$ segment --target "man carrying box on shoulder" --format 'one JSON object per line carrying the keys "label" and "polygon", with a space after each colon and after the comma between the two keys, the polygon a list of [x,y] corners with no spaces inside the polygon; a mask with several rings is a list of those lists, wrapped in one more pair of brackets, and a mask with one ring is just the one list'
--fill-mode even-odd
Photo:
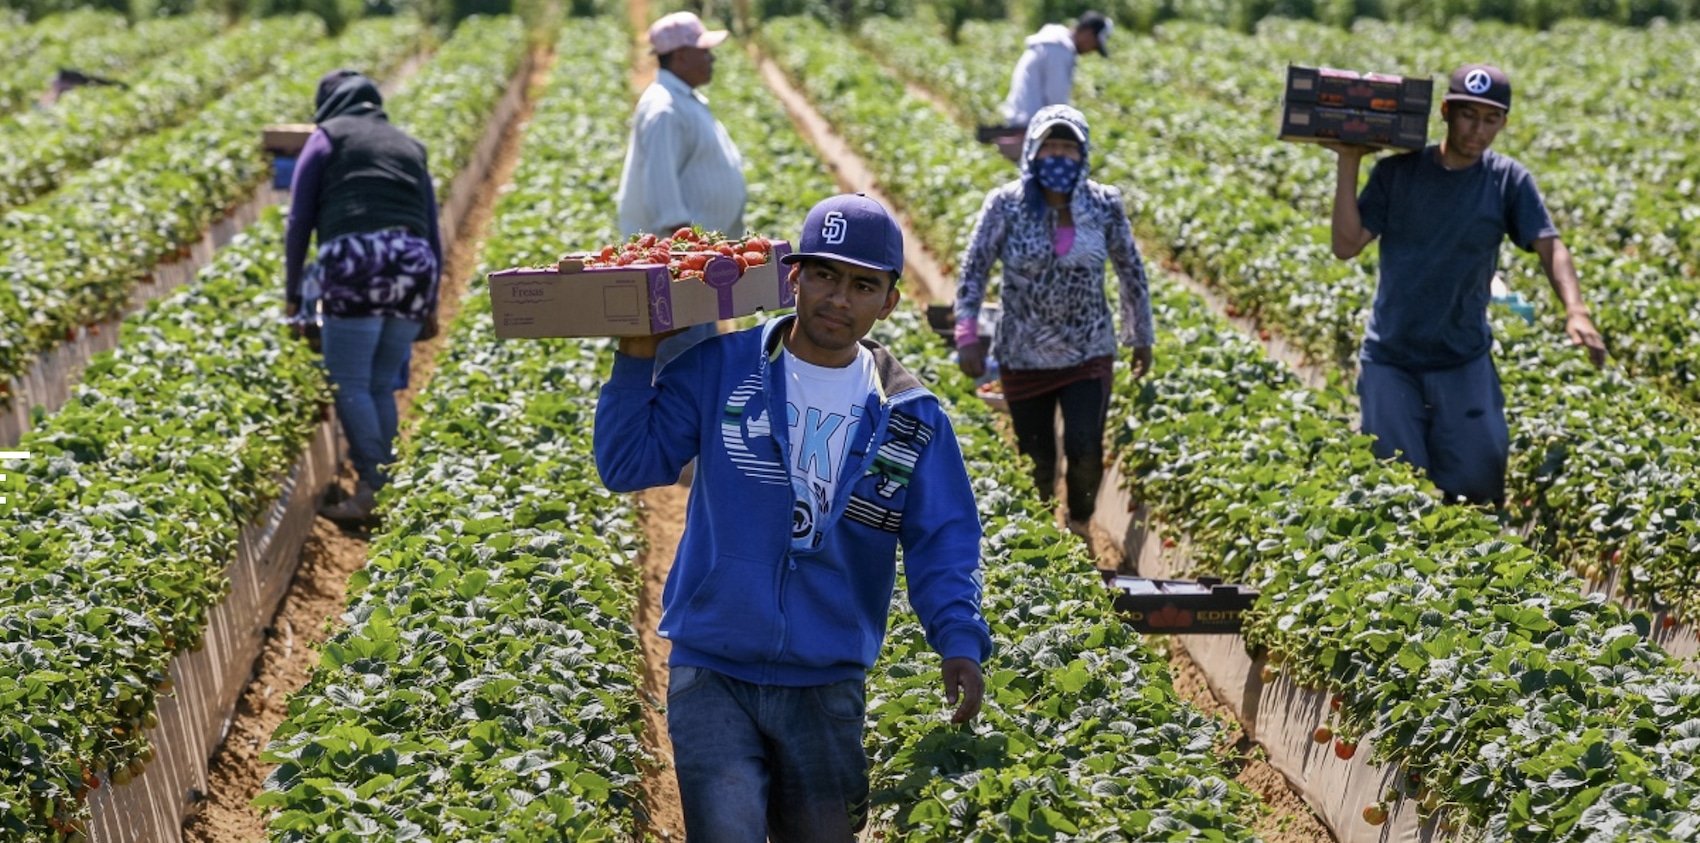
{"label": "man carrying box on shoulder", "polygon": [[858,193],[827,198],[808,213],[797,251],[783,257],[796,294],[796,313],[747,330],[710,338],[684,352],[651,381],[657,336],[623,338],[597,407],[593,437],[597,468],[609,489],[623,492],[672,483],[687,460],[698,460],[684,531],[665,589],[660,634],[672,643],[667,713],[688,839],[711,841],[851,841],[868,817],[869,780],[862,733],[866,713],[864,681],[882,646],[895,582],[897,548],[903,548],[909,598],[942,662],[942,683],[958,724],[977,715],[985,688],[980,665],[991,653],[989,630],[981,611],[980,523],[963,456],[941,403],[884,348],[864,337],[898,305],[902,234],[883,206]]}
{"label": "man carrying box on shoulder", "polygon": [[1531,174],[1517,161],[1488,149],[1508,121],[1512,87],[1502,70],[1474,63],[1454,70],[1440,110],[1448,132],[1442,144],[1388,158],[1376,164],[1362,193],[1354,197],[1361,161],[1370,148],[1333,143],[1326,145],[1339,155],[1332,215],[1333,254],[1344,260],[1357,256],[1373,239],[1381,238],[1378,284],[1361,354],[1358,387],[1363,431],[1375,435],[1374,451],[1380,459],[1398,457],[1423,470],[1449,499],[1460,497],[1477,504],[1503,505],[1509,440],[1502,388],[1490,354],[1492,339],[1487,310],[1502,239],[1509,237],[1518,247],[1536,254],[1567,315],[1566,332],[1572,344],[1585,348],[1594,366],[1602,366],[1607,353],[1583,298],[1571,254],[1560,239]]}

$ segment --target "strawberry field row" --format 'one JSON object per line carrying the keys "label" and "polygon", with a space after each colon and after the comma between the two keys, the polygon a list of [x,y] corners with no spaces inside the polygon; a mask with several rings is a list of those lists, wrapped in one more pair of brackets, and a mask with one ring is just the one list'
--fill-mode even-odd
{"label": "strawberry field row", "polygon": [[51,195],[0,216],[0,241],[8,246],[0,258],[0,377],[21,374],[33,356],[54,348],[84,325],[122,312],[134,287],[145,280],[153,267],[197,242],[210,223],[251,195],[269,176],[271,161],[253,137],[256,127],[302,113],[311,106],[315,82],[325,69],[359,64],[380,78],[416,52],[423,33],[418,23],[394,17],[358,22],[333,42],[302,48],[276,64],[270,74],[245,84],[182,125],[133,142],[124,151],[72,177]]}
{"label": "strawberry field row", "polygon": [[[1231,49],[1226,64],[1195,57],[1212,53],[1202,35],[1193,40],[1140,42],[1145,61],[1138,72],[1094,78],[1082,103],[1099,132],[1094,172],[1125,189],[1142,238],[1318,357],[1348,365],[1361,335],[1362,313],[1373,286],[1373,266],[1335,262],[1328,249],[1326,204],[1315,195],[1332,183],[1331,160],[1307,146],[1275,143],[1258,120],[1216,98],[1187,93],[1171,79],[1210,78],[1231,92],[1233,80],[1268,71]],[[1509,482],[1513,522],[1554,554],[1598,578],[1614,572],[1627,595],[1689,613],[1700,598],[1694,558],[1700,539],[1700,450],[1689,408],[1615,369],[1595,374],[1577,351],[1553,341],[1558,327],[1549,321],[1535,330],[1498,317],[1499,353],[1514,443]],[[945,94],[978,109],[1002,85],[997,72],[979,57],[988,37],[969,27],[959,48],[914,27],[884,26],[864,32],[888,60],[919,79],[936,80]],[[1593,292],[1599,313],[1619,306],[1609,293]],[[1217,32],[1212,37],[1237,45],[1248,39]]]}
{"label": "strawberry field row", "polygon": [[[997,184],[1010,173],[1007,163],[973,139],[972,133],[950,122],[923,100],[907,92],[901,82],[880,71],[875,63],[842,61],[832,53],[848,46],[844,39],[811,18],[782,18],[764,22],[760,35],[761,47],[793,80],[827,121],[868,163],[882,187],[907,214],[912,229],[935,255],[951,260],[965,248],[969,227],[965,224],[979,209],[984,193],[964,186]],[[906,140],[924,135],[935,142],[915,143]]]}
{"label": "strawberry field row", "polygon": [[[129,779],[154,754],[143,731],[152,725],[156,694],[169,692],[167,670],[175,654],[200,645],[208,612],[223,597],[242,525],[254,522],[279,493],[279,484],[316,428],[330,396],[316,357],[282,328],[282,215],[274,211],[203,271],[194,286],[126,321],[121,349],[96,359],[75,399],[26,438],[22,499],[0,519],[0,575],[0,645],[11,655],[0,675],[0,791],[0,830],[27,840],[58,840],[85,818],[88,789]],[[399,123],[431,148],[471,148],[465,136],[481,132],[476,109],[491,110],[503,91],[464,84],[484,65],[515,67],[524,48],[516,20],[499,19],[466,27],[468,45],[453,39],[390,104]],[[334,63],[366,63],[371,58],[342,52]],[[440,157],[435,163],[446,172],[456,164]]]}
{"label": "strawberry field row", "polygon": [[121,14],[87,9],[56,15],[31,25],[7,25],[0,29],[0,87],[0,116],[22,109],[47,88],[59,68],[75,68],[95,76],[123,78],[148,61],[216,33],[220,25],[216,15],[202,14],[140,21],[130,26]]}
{"label": "strawberry field row", "polygon": [[[1340,395],[1308,391],[1249,342],[1206,314],[1200,301],[1171,292],[1159,295],[1157,374],[1145,385],[1118,382],[1119,451],[1136,496],[1192,538],[1197,558],[1216,560],[1221,574],[1259,586],[1264,595],[1247,629],[1248,643],[1267,648],[1297,682],[1343,691],[1342,736],[1373,738],[1377,759],[1406,765],[1427,808],[1503,839],[1578,840],[1602,821],[1658,839],[1679,839],[1693,824],[1692,748],[1683,737],[1700,706],[1689,675],[1644,640],[1650,619],[1580,595],[1576,582],[1551,561],[1502,537],[1498,522],[1471,509],[1440,506],[1407,467],[1374,461],[1363,437],[1353,437]],[[1100,119],[1098,154],[1108,163],[1131,154],[1116,143],[1127,123]],[[829,40],[791,37],[853,65],[871,63]],[[1589,735],[1579,743],[1554,744],[1546,734]]]}
{"label": "strawberry field row", "polygon": [[[629,499],[607,492],[590,471],[590,425],[606,344],[574,341],[502,342],[494,338],[487,292],[479,284],[456,321],[385,496],[386,530],[372,543],[370,564],[352,581],[348,627],[334,636],[307,687],[297,694],[266,758],[278,765],[259,804],[275,808],[272,839],[593,840],[631,839],[643,751],[638,736],[639,639],[631,624],[637,583],[629,564],[639,533]],[[512,187],[499,199],[481,270],[553,261],[562,251],[614,240],[611,198],[622,161],[623,145],[591,141],[624,136],[625,114],[604,105],[627,100],[627,32],[610,20],[572,20],[526,133]]]}
{"label": "strawberry field row", "polygon": [[119,151],[130,139],[174,125],[236,85],[268,69],[280,55],[323,37],[323,25],[316,16],[300,15],[259,20],[220,34],[210,28],[175,33],[179,43],[188,43],[182,50],[157,59],[129,76],[126,87],[89,87],[77,91],[52,110],[18,112],[0,123],[0,212],[22,205],[47,192],[94,161]]}
{"label": "strawberry field row", "polygon": [[1641,840],[1683,840],[1700,820],[1690,807],[1700,789],[1689,733],[1700,726],[1700,689],[1686,670],[1646,640],[1652,619],[1579,593],[1579,584],[1561,565],[1502,535],[1497,521],[1475,510],[1437,505],[1428,486],[1402,464],[1375,462],[1343,416],[1194,299],[1171,292],[1158,297],[1161,366],[1147,384],[1118,383],[1119,461],[1134,496],[1187,538],[1193,560],[1211,560],[1206,572],[1256,584],[1261,595],[1244,631],[1248,647],[1261,648],[1297,684],[1341,693],[1344,703],[1335,730],[1348,739],[1370,738],[1376,761],[1402,765],[1412,784],[1394,795],[1419,800],[1425,814],[1441,809],[1445,822],[1484,830],[1490,839],[1581,840],[1603,825]]}

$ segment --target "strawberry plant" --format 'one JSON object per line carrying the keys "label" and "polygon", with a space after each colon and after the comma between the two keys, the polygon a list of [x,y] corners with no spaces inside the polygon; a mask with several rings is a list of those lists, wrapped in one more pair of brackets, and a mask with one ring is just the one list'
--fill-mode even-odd
{"label": "strawberry plant", "polygon": [[1048,505],[1039,502],[1027,469],[1011,451],[1002,421],[973,395],[973,384],[940,359],[938,341],[910,309],[878,327],[879,337],[949,404],[976,489],[984,527],[985,611],[999,649],[987,666],[987,704],[973,728],[953,727],[938,714],[937,659],[899,589],[885,655],[869,676],[869,745],[873,759],[874,813],[889,839],[922,841],[1094,839],[1165,840],[1247,839],[1257,800],[1227,775],[1218,754],[1221,727],[1177,699],[1163,659],[1115,616],[1084,542],[1057,529]]}
{"label": "strawberry plant", "polygon": [[[0,707],[0,837],[52,841],[83,826],[89,789],[123,783],[146,767],[157,695],[172,693],[169,672],[173,656],[203,643],[207,614],[229,588],[224,572],[236,555],[241,527],[259,520],[279,494],[279,485],[320,423],[321,406],[331,400],[317,357],[276,323],[282,307],[282,214],[275,210],[220,254],[192,286],[125,321],[119,349],[96,357],[74,399],[25,438],[24,493],[0,521],[0,591],[0,645],[16,655],[0,668]],[[467,89],[464,102],[435,105],[442,90],[467,76],[461,62],[514,64],[524,41],[503,38],[504,55],[447,47],[421,70],[417,85],[392,100],[397,113],[441,123],[406,125],[425,144],[448,144],[480,126],[466,116],[480,103],[490,111],[501,92]],[[512,20],[485,31],[501,36]],[[457,162],[435,160],[451,174]]]}
{"label": "strawberry plant", "polygon": [[30,25],[6,23],[0,34],[0,102],[0,114],[9,114],[25,107],[41,93],[60,68],[76,68],[96,76],[123,78],[149,61],[195,41],[212,36],[220,26],[215,15],[201,14],[138,21],[132,26],[119,14],[89,8],[58,14]]}
{"label": "strawberry plant", "polygon": [[282,53],[322,37],[323,25],[316,17],[302,15],[257,21],[215,37],[211,19],[199,19],[201,28],[180,27],[173,35],[177,44],[204,43],[158,59],[129,78],[127,87],[93,87],[77,90],[51,111],[22,111],[0,122],[0,208],[0,212],[21,205],[57,186],[62,180],[100,158],[116,153],[132,138],[174,125],[238,84],[267,70]]}

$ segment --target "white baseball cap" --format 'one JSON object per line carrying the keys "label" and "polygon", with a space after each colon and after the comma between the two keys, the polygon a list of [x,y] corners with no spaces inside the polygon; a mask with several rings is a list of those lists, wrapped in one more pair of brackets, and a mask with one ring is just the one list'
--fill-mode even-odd
{"label": "white baseball cap", "polygon": [[653,54],[663,55],[684,47],[710,49],[722,43],[730,33],[724,30],[708,31],[697,15],[686,10],[665,15],[652,24],[648,31],[648,38]]}

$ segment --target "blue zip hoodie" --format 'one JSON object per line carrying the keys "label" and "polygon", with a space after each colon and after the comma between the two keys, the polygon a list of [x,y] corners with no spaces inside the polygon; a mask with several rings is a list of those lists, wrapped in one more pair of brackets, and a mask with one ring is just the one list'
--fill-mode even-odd
{"label": "blue zip hoodie", "polygon": [[792,495],[782,343],[794,316],[701,342],[667,365],[652,385],[653,361],[617,354],[611,379],[602,387],[595,417],[594,446],[597,468],[608,489],[627,491],[672,484],[692,457],[697,458],[684,532],[664,592],[660,634],[674,644],[670,663],[710,669],[750,683],[801,687],[864,677],[882,649],[895,580],[897,546],[903,546],[909,596],[933,648],[945,658],[987,659],[992,644],[981,610],[980,523],[967,472],[953,429],[937,400],[878,343],[862,341],[874,355],[881,390],[868,396],[866,413],[852,432],[848,457],[817,547],[803,551],[792,548]]}

